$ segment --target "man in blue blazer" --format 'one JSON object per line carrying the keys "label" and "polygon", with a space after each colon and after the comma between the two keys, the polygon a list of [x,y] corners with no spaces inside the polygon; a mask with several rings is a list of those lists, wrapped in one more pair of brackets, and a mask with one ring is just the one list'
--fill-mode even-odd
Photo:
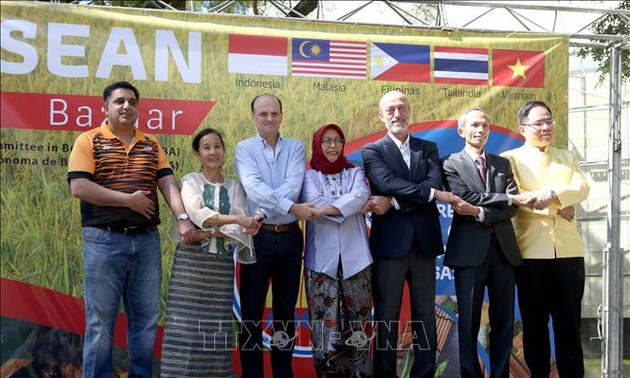
{"label": "man in blue blazer", "polygon": [[379,115],[387,129],[387,135],[381,139],[364,147],[362,157],[372,194],[369,206],[373,213],[370,241],[370,247],[374,262],[372,267],[375,325],[377,334],[374,352],[374,377],[384,378],[397,377],[396,366],[398,327],[404,282],[408,283],[410,296],[414,360],[411,371],[411,377],[434,377],[436,349],[435,298],[435,257],[444,252],[438,210],[434,200],[448,202],[458,199],[450,193],[442,191],[442,178],[438,150],[435,143],[411,136],[408,129],[411,119],[411,111],[408,99],[401,92],[392,91],[385,94],[379,102]]}
{"label": "man in blue blazer", "polygon": [[458,311],[459,352],[461,377],[484,377],[478,361],[477,344],[485,288],[488,287],[490,329],[490,377],[509,377],[509,362],[512,349],[515,290],[515,266],[523,264],[510,218],[517,212],[517,205],[528,205],[531,201],[528,196],[518,194],[518,190],[509,161],[504,158],[488,153],[484,148],[490,133],[489,117],[483,109],[473,108],[464,113],[458,120],[458,133],[465,141],[464,149],[445,158],[443,162],[444,184],[446,189],[462,199],[451,204],[455,212],[448,239],[444,264],[454,269]]}

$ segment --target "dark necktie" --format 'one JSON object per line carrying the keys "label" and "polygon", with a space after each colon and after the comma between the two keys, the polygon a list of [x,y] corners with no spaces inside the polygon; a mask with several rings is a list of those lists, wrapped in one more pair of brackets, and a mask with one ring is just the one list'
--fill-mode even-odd
{"label": "dark necktie", "polygon": [[475,161],[477,168],[481,178],[485,185],[486,179],[486,166],[484,157],[481,154]]}

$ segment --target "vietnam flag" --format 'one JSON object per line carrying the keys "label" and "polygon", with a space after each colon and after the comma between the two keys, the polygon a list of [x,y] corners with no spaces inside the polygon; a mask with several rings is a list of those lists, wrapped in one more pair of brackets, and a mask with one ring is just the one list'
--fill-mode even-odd
{"label": "vietnam flag", "polygon": [[493,85],[498,86],[527,87],[536,87],[540,88],[544,87],[545,73],[545,51],[539,51],[508,50],[498,49],[494,49],[492,53],[493,63],[492,62],[493,72]]}

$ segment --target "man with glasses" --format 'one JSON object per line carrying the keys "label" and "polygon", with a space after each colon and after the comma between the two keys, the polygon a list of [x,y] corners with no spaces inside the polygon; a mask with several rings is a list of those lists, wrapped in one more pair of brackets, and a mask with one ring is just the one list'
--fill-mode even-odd
{"label": "man with glasses", "polygon": [[523,322],[523,339],[525,359],[533,378],[549,377],[551,356],[548,323],[551,316],[554,335],[556,362],[560,377],[584,377],[584,367],[580,333],[581,307],[585,281],[584,258],[584,248],[577,229],[574,206],[587,198],[589,187],[573,153],[550,146],[555,132],[555,125],[550,108],[543,101],[533,101],[525,103],[518,113],[519,131],[525,138],[525,145],[501,154],[510,160],[520,193],[535,197],[530,207],[521,207],[512,219],[524,265],[516,268],[516,279],[518,290],[518,299]]}

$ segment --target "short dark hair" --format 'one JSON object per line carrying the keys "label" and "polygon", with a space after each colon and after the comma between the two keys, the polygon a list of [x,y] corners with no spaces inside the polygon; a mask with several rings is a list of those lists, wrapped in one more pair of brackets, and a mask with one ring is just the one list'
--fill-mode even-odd
{"label": "short dark hair", "polygon": [[532,109],[536,107],[544,107],[548,111],[550,116],[552,116],[552,111],[545,102],[541,101],[529,101],[522,106],[519,110],[517,114],[517,118],[519,125],[525,124],[528,119],[529,114]]}
{"label": "short dark hair", "polygon": [[223,148],[224,149],[225,149],[225,145],[221,134],[218,130],[211,128],[206,128],[197,133],[194,138],[192,142],[192,147],[195,152],[199,152],[200,142],[201,139],[205,136],[209,134],[213,134],[217,136],[219,139]]}
{"label": "short dark hair", "polygon": [[254,114],[254,107],[255,103],[259,98],[267,96],[270,97],[274,98],[278,103],[279,104],[280,112],[281,113],[283,112],[282,101],[276,96],[272,94],[264,93],[266,94],[262,94],[258,95],[252,99],[250,106],[252,114],[253,112]]}
{"label": "short dark hair", "polygon": [[122,88],[123,89],[127,89],[133,91],[137,100],[141,99],[140,98],[139,92],[137,88],[130,83],[126,81],[119,81],[114,83],[113,83],[105,87],[103,93],[103,99],[107,102],[111,94],[114,90]]}

